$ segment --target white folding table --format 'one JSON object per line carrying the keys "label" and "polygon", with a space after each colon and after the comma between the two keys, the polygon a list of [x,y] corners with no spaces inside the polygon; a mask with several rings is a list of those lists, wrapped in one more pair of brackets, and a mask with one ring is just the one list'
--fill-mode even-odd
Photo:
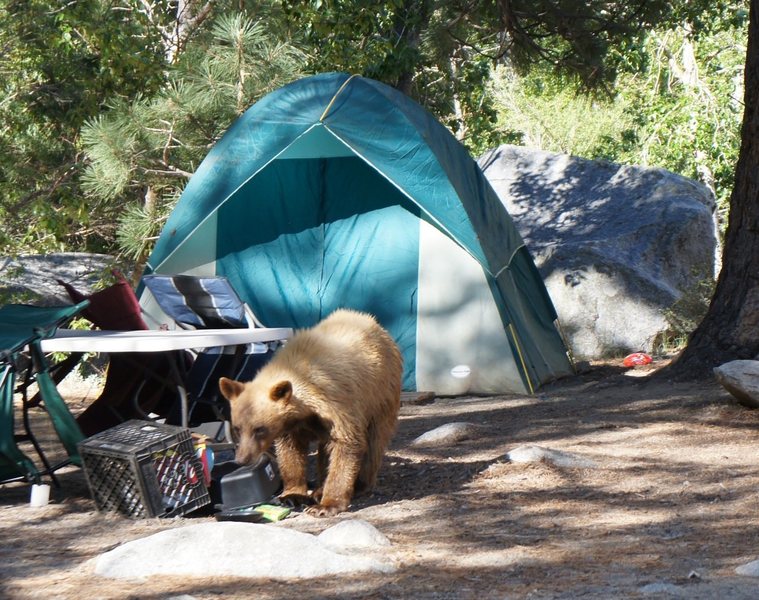
{"label": "white folding table", "polygon": [[[281,341],[289,339],[293,334],[292,328],[252,328],[246,329],[161,330],[145,330],[123,331],[58,329],[55,335],[41,341],[42,352],[134,353],[159,352],[199,349]],[[177,389],[181,400],[182,426],[188,427],[188,406],[187,393],[181,377],[177,377]]]}

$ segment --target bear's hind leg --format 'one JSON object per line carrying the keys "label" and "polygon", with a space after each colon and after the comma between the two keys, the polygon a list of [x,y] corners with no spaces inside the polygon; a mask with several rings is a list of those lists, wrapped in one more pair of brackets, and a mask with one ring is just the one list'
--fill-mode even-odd
{"label": "bear's hind leg", "polygon": [[397,414],[389,413],[378,419],[371,419],[367,429],[367,448],[356,483],[356,492],[369,491],[374,488],[379,470],[383,461],[385,452],[393,435],[397,421]]}
{"label": "bear's hind leg", "polygon": [[326,481],[329,466],[330,448],[331,444],[328,442],[319,442],[317,450],[317,482],[316,489],[313,491],[312,496],[316,503],[319,503],[323,494],[323,487]]}

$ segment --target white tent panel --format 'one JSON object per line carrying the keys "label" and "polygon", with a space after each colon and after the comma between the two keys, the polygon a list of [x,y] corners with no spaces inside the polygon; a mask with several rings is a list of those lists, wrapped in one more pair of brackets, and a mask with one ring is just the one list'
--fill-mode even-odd
{"label": "white tent panel", "polygon": [[418,390],[427,390],[446,395],[473,393],[496,393],[508,389],[524,389],[503,324],[482,268],[470,255],[448,237],[424,221],[420,219],[418,311],[417,316],[416,381]]}
{"label": "white tent panel", "polygon": [[194,233],[186,238],[180,246],[160,264],[160,273],[167,274],[182,274],[200,276],[216,275],[217,228],[218,218],[218,211],[213,211],[198,227]]}
{"label": "white tent panel", "polygon": [[[194,235],[189,237],[161,266],[160,273],[165,274],[181,274],[199,276],[216,276],[216,252],[217,218],[218,213],[214,211],[200,226]],[[172,329],[176,327],[172,319],[163,312],[149,290],[145,288],[140,297],[140,303],[146,323],[152,330],[167,326]]]}

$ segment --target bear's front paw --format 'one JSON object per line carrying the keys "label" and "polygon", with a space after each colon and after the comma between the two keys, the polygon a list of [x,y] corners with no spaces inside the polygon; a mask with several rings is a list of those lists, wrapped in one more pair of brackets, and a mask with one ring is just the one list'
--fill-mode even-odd
{"label": "bear's front paw", "polygon": [[312,505],[316,502],[309,494],[289,493],[287,494],[283,494],[278,497],[279,503],[290,508],[297,508],[306,505]]}
{"label": "bear's front paw", "polygon": [[309,515],[317,517],[326,517],[333,516],[348,509],[347,505],[329,504],[322,503],[309,507],[304,511]]}

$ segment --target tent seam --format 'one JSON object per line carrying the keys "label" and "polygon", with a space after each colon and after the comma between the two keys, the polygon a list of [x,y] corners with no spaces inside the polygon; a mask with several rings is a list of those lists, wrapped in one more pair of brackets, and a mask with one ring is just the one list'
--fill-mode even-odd
{"label": "tent seam", "polygon": [[331,129],[327,124],[322,124],[326,129],[366,164],[370,166],[374,171],[378,173],[405,196],[409,200],[442,232],[453,241],[478,263],[486,273],[492,275],[489,267],[482,263],[469,249],[462,245],[452,233],[437,219],[415,200],[413,196],[369,160]]}
{"label": "tent seam", "polygon": [[511,332],[514,342],[522,367],[529,388],[529,392],[531,395],[534,394],[534,387],[531,380],[530,376],[521,348],[517,334],[516,329],[513,324],[513,322],[509,322],[508,326]]}

